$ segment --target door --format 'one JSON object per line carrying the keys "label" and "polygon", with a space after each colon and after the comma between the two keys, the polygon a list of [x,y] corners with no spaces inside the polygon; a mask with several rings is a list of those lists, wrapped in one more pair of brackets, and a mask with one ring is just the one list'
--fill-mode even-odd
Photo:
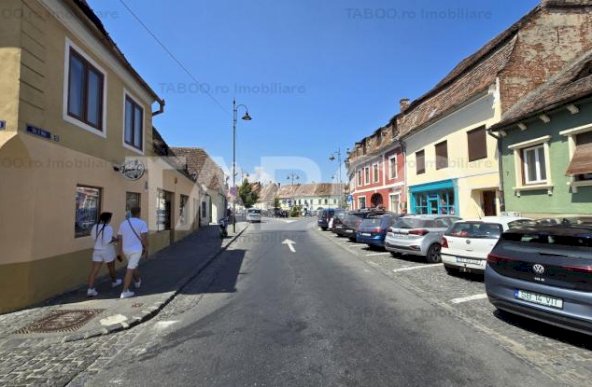
{"label": "door", "polygon": [[483,191],[482,195],[483,211],[485,216],[493,216],[497,215],[496,206],[496,192],[494,191]]}
{"label": "door", "polygon": [[428,198],[428,214],[437,214],[439,213],[439,209],[438,196],[436,195],[430,195]]}

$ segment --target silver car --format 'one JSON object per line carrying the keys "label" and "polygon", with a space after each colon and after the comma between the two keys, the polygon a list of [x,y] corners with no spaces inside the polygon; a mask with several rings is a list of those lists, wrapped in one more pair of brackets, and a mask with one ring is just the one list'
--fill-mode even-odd
{"label": "silver car", "polygon": [[445,215],[408,215],[398,219],[387,234],[385,240],[385,249],[393,254],[404,254],[420,256],[425,256],[427,261],[431,263],[437,263],[441,261],[440,254],[440,239],[449,226],[462,218]]}
{"label": "silver car", "polygon": [[247,210],[246,221],[252,223],[256,222],[260,223],[262,218],[261,211],[262,210],[258,209],[251,208]]}

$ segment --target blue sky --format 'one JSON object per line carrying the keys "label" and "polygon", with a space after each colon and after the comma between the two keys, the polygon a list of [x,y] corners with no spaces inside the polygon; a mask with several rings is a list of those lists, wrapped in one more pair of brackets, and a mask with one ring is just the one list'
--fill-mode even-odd
{"label": "blue sky", "polygon": [[300,175],[302,181],[331,181],[337,170],[337,163],[329,160],[329,155],[340,147],[343,153],[356,142],[387,122],[399,110],[398,101],[404,97],[415,99],[429,90],[461,60],[474,52],[537,5],[537,0],[440,0],[397,1],[303,0],[212,1],[198,0],[122,0],[189,72],[183,70],[118,0],[88,0],[126,56],[141,75],[166,102],[165,114],[155,117],[154,123],[171,146],[201,146],[218,161],[230,167],[232,159],[232,98],[248,106],[253,121],[238,121],[237,162],[245,173],[285,183],[291,169]]}

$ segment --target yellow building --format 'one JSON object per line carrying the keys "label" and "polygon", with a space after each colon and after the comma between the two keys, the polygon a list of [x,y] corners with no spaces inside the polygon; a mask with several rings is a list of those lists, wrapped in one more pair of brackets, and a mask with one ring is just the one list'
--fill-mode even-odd
{"label": "yellow building", "polygon": [[153,136],[152,116],[163,111],[164,103],[129,64],[85,2],[72,0],[3,0],[0,5],[3,18],[0,28],[0,200],[0,313],[18,309],[82,284],[87,277],[93,241],[88,232],[102,210],[114,213],[112,224],[116,230],[130,206],[139,205],[150,229],[151,253],[186,235],[198,225],[196,217],[201,191],[188,174],[179,169],[174,157],[169,160],[164,141]]}

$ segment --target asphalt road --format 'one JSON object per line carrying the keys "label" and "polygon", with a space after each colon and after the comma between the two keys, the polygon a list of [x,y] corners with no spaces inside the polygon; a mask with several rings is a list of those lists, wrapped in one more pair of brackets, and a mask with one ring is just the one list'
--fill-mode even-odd
{"label": "asphalt road", "polygon": [[[558,385],[514,355],[503,349],[491,338],[471,328],[405,289],[379,271],[364,263],[318,234],[312,221],[286,222],[282,220],[269,220],[260,225],[254,225],[201,276],[184,291],[177,303],[171,303],[169,314],[136,328],[144,330],[115,361],[88,384],[98,386],[111,385],[308,386],[488,385]],[[282,241],[293,240],[295,253]]]}

